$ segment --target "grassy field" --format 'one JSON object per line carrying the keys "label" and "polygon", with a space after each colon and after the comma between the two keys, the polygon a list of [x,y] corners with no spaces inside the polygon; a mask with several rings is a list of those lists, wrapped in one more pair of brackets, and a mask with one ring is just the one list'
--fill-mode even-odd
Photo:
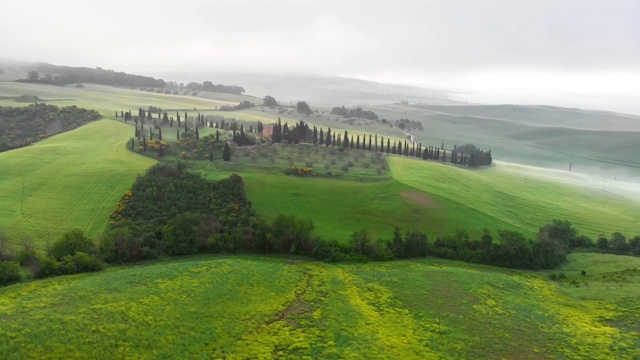
{"label": "grassy field", "polygon": [[[492,149],[494,159],[537,166],[568,170],[570,162],[574,171],[613,179],[635,181],[640,180],[640,163],[636,155],[640,150],[637,139],[640,126],[640,117],[631,115],[563,108],[504,105],[474,106],[419,106],[377,105],[370,108],[380,116],[389,119],[407,118],[423,123],[423,131],[412,131],[418,140],[431,145],[443,143],[448,147],[470,143],[485,149]],[[399,129],[387,129],[391,131],[397,133]]]}
{"label": "grassy field", "polygon": [[483,224],[492,228],[505,224],[525,232],[536,232],[543,225],[554,219],[567,219],[584,234],[595,238],[601,233],[609,234],[614,231],[632,234],[640,232],[640,225],[636,216],[640,211],[640,206],[638,202],[623,198],[595,189],[575,187],[541,179],[518,176],[500,166],[491,167],[478,170],[472,170],[426,161],[416,161],[402,157],[389,157],[389,163],[394,179],[415,188],[446,200],[443,204],[447,213],[457,214],[460,224],[475,229],[482,228],[483,222],[488,218],[492,219]]}
{"label": "grassy field", "polygon": [[[185,259],[152,265],[114,268],[101,273],[63,277],[0,288],[0,309],[4,323],[0,330],[0,358],[161,358],[165,359],[246,358],[358,358],[435,359],[468,358],[542,359],[595,359],[632,358],[640,356],[637,334],[625,324],[638,324],[640,314],[617,305],[626,301],[623,297],[596,301],[576,299],[561,285],[534,274],[432,259],[360,265],[334,265],[278,258],[220,256]],[[583,262],[590,273],[592,260],[578,253],[573,259]]]}
{"label": "grassy field", "polygon": [[539,228],[555,219],[569,220],[583,234],[596,238],[602,233],[608,235],[617,230],[632,237],[640,233],[640,224],[635,216],[640,210],[640,203],[636,200],[582,185],[574,186],[534,176],[536,169],[531,169],[531,176],[525,176],[505,165],[475,170],[397,156],[386,157],[390,170],[380,174],[370,171],[364,174],[358,171],[341,172],[338,165],[332,168],[342,179],[327,178],[322,165],[332,159],[330,154],[320,163],[319,177],[297,177],[284,175],[283,170],[287,168],[286,158],[296,159],[295,166],[305,166],[299,154],[314,154],[310,149],[288,152],[295,147],[279,147],[277,160],[273,163],[260,156],[255,156],[255,163],[241,152],[253,153],[252,149],[237,150],[231,162],[213,161],[193,161],[190,166],[208,178],[219,179],[237,173],[243,176],[249,197],[258,213],[270,220],[281,214],[291,214],[301,218],[313,219],[317,234],[323,238],[347,241],[353,232],[365,228],[377,238],[389,239],[396,224],[402,231],[417,230],[425,232],[433,239],[437,236],[452,234],[455,229],[462,227],[478,238],[486,228],[492,231],[506,229],[521,232],[530,237],[535,237]]}
{"label": "grassy field", "polygon": [[155,106],[166,110],[173,109],[194,111],[210,109],[224,105],[234,105],[238,102],[232,101],[206,99],[188,96],[170,95],[91,84],[85,84],[85,88],[77,88],[73,85],[63,86],[55,86],[36,84],[4,82],[0,82],[0,96],[6,98],[0,100],[0,106],[25,106],[29,103],[19,103],[8,97],[17,97],[23,95],[37,96],[48,104],[62,106],[76,105],[84,108],[97,110],[104,116],[110,117],[115,115],[115,111],[124,111],[131,109],[133,113],[137,115],[137,109],[141,107],[146,109],[150,106]]}
{"label": "grassy field", "polygon": [[0,153],[0,206],[0,229],[17,245],[24,239],[32,239],[35,247],[40,250],[44,249],[48,240],[54,241],[64,232],[73,228],[80,228],[93,238],[101,234],[107,223],[108,217],[122,195],[132,184],[136,177],[156,161],[131,152],[126,149],[126,143],[131,135],[132,127],[123,123],[110,120],[101,120],[66,133],[55,136],[28,147]]}
{"label": "grassy field", "polygon": [[[569,220],[590,237],[619,230],[631,236],[639,233],[640,225],[632,215],[639,211],[637,203],[606,193],[562,184],[503,171],[501,166],[477,171],[472,171],[430,162],[390,157],[391,171],[385,169],[378,174],[379,165],[363,168],[368,158],[352,158],[355,166],[347,172],[341,171],[342,159],[331,165],[331,155],[325,156],[309,147],[307,152],[282,148],[271,164],[268,157],[257,156],[257,161],[253,160],[253,148],[239,150],[231,163],[193,161],[194,167],[211,178],[220,178],[236,172],[245,177],[249,195],[259,213],[270,220],[281,213],[292,214],[302,218],[313,218],[320,237],[346,240],[356,230],[367,228],[376,237],[388,238],[396,224],[404,231],[415,229],[428,233],[431,238],[464,227],[477,237],[484,228],[517,230],[533,237],[539,227],[555,218]],[[115,126],[110,131],[120,137],[106,137],[104,143],[86,138],[91,131],[82,128],[61,138],[56,137],[36,146],[4,154],[0,187],[13,190],[4,205],[0,228],[16,241],[23,236],[33,237],[41,248],[45,241],[70,227],[86,228],[91,237],[99,234],[111,207],[97,202],[96,209],[90,209],[93,196],[84,196],[84,204],[75,217],[44,210],[50,198],[55,198],[60,209],[65,206],[72,207],[76,203],[65,203],[66,189],[77,191],[97,182],[111,190],[110,199],[117,199],[131,183],[134,173],[140,173],[153,161],[145,158],[129,168],[129,177],[112,172],[106,178],[103,172],[91,172],[92,167],[108,168],[118,162],[119,155],[139,159],[134,153],[121,154],[132,129],[122,123],[104,122]],[[216,106],[241,98],[236,95],[220,100],[160,94],[88,84],[84,89],[15,83],[0,83],[0,95],[32,94],[43,99],[69,99],[49,102],[63,105],[74,104],[103,111],[108,116],[116,109],[158,106],[168,109],[191,109],[241,120],[271,122],[279,116],[285,121],[295,122],[300,115],[285,108],[281,115],[276,109],[256,109],[239,112],[222,112],[211,110]],[[352,135],[381,130],[368,122],[350,125],[340,118],[320,112],[304,118],[308,122],[328,123],[335,131],[349,127]],[[325,175],[330,171],[343,179],[317,178],[296,178],[281,174],[291,164],[303,167],[309,157],[317,174]],[[63,174],[78,165],[64,167],[67,161],[71,164],[82,163],[84,181],[75,173],[73,178],[77,185],[45,171],[39,164],[44,163]],[[50,147],[52,143],[63,148],[69,146],[70,159],[57,153],[54,161],[31,154],[51,154]],[[175,129],[165,129],[164,137],[168,142],[175,139]],[[444,129],[444,119],[424,125]],[[3,99],[0,105],[21,106],[11,99]],[[456,121],[451,120],[446,131],[458,128]],[[105,156],[108,165],[99,163],[97,156]],[[202,128],[201,137],[214,131],[208,128]],[[81,213],[90,214],[91,220],[81,219]],[[407,117],[415,108],[395,106],[407,110]],[[106,155],[101,152],[114,148],[118,150]],[[462,136],[472,136],[473,131],[465,131]],[[76,150],[76,146],[91,150],[82,152]],[[105,220],[92,220],[101,215]],[[37,171],[42,175],[30,176]]]}

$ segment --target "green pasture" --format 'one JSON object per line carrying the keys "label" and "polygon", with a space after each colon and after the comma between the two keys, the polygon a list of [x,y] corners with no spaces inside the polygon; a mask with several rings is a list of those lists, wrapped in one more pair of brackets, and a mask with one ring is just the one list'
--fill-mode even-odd
{"label": "green pasture", "polygon": [[397,181],[443,199],[442,204],[446,213],[457,216],[459,224],[473,230],[485,227],[491,230],[498,228],[515,228],[527,234],[536,233],[541,226],[550,222],[554,219],[568,220],[584,234],[594,238],[603,232],[608,235],[615,231],[633,235],[640,231],[637,215],[640,211],[640,204],[602,191],[583,189],[555,182],[523,177],[502,169],[498,166],[476,170],[468,169],[430,161],[418,161],[402,157],[389,157],[388,160],[393,178]]}
{"label": "green pasture", "polygon": [[138,174],[142,174],[155,161],[126,150],[126,144],[131,135],[132,127],[123,123],[110,120],[100,120],[66,133],[55,136],[27,147],[0,153],[0,225],[0,229],[16,246],[30,239],[36,249],[45,249],[47,241],[53,242],[64,232],[74,228],[81,228],[90,237],[94,238],[101,234],[107,224],[108,218],[120,198],[130,187]]}
{"label": "green pasture", "polygon": [[[380,116],[389,119],[408,118],[422,123],[424,129],[411,131],[418,141],[432,146],[444,143],[446,149],[451,149],[455,145],[470,143],[484,149],[491,149],[494,159],[536,166],[568,170],[571,163],[573,171],[613,179],[632,181],[640,180],[640,162],[635,154],[640,152],[638,137],[640,126],[640,117],[631,115],[541,106],[537,107],[509,105],[463,106],[420,106],[377,105],[369,107]],[[399,133],[399,129],[394,128],[387,132]]]}
{"label": "green pasture", "polygon": [[183,112],[187,110],[196,113],[200,110],[211,109],[225,105],[234,105],[238,102],[231,101],[207,99],[188,96],[161,94],[151,92],[91,84],[84,84],[84,88],[76,88],[75,85],[61,86],[6,82],[0,82],[0,106],[25,106],[29,103],[19,103],[8,97],[18,97],[22,95],[29,95],[36,96],[48,104],[60,106],[67,106],[74,105],[85,108],[97,110],[104,116],[115,117],[115,111],[126,111],[130,109],[136,116],[139,107],[146,109],[150,106],[160,107],[164,110],[179,110]]}
{"label": "green pasture", "polygon": [[133,359],[286,358],[317,358],[334,359],[357,358],[435,359],[468,358],[542,359],[550,358],[584,359],[638,358],[637,333],[625,324],[640,321],[638,313],[629,312],[614,301],[582,301],[567,295],[562,287],[539,274],[512,271],[435,259],[354,265],[334,265],[275,257],[241,256],[208,256],[137,266],[112,268],[100,273],[76,275],[18,284],[0,289],[0,311],[4,325],[0,328],[0,358],[129,358]]}

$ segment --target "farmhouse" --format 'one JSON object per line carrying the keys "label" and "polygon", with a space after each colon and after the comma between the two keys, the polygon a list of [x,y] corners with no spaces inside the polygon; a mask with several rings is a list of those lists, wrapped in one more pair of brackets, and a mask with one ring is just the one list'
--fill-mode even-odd
{"label": "farmhouse", "polygon": [[262,139],[270,139],[272,138],[273,130],[275,124],[264,124],[263,127],[262,133],[260,135]]}

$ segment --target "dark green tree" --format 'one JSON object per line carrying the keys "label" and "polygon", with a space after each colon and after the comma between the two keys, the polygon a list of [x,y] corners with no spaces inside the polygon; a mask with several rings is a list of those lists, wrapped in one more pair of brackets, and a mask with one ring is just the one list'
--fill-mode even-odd
{"label": "dark green tree", "polygon": [[273,107],[278,106],[278,104],[275,98],[271,96],[268,95],[264,97],[263,101],[263,105],[269,107]]}
{"label": "dark green tree", "polygon": [[223,160],[226,161],[230,161],[231,157],[231,151],[228,142],[225,142],[225,144],[223,150]]}
{"label": "dark green tree", "polygon": [[79,229],[73,229],[63,234],[58,240],[53,243],[50,250],[52,257],[59,260],[68,255],[75,255],[77,252],[94,253],[95,248],[93,242],[85,236],[83,231]]}

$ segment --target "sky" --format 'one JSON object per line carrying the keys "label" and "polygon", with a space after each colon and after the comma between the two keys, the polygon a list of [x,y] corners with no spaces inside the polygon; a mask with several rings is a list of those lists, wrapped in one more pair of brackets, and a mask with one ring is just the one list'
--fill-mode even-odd
{"label": "sky", "polygon": [[0,26],[0,57],[65,65],[97,67],[144,74],[166,71],[211,71],[291,72],[347,76],[386,82],[455,89],[490,94],[581,95],[597,99],[601,96],[620,99],[634,98],[640,91],[640,0],[464,0],[377,1],[373,0],[287,0],[265,1],[260,0],[104,1],[25,1],[3,2]]}

